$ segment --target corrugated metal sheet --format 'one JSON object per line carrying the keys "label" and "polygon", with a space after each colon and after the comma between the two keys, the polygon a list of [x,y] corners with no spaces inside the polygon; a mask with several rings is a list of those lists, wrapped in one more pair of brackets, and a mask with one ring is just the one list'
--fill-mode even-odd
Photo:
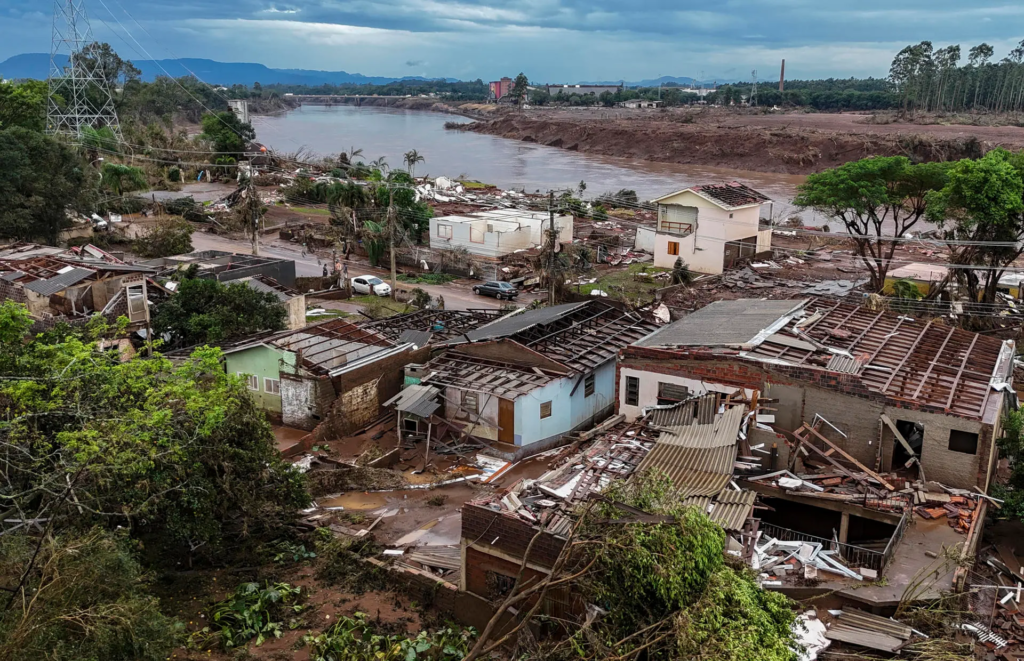
{"label": "corrugated metal sheet", "polygon": [[439,388],[423,385],[410,385],[384,404],[385,407],[395,405],[398,411],[422,417],[428,417],[441,406],[437,402],[433,401],[440,392]]}
{"label": "corrugated metal sheet", "polygon": [[292,298],[284,292],[277,289],[255,278],[248,278],[243,280],[244,284],[253,289],[259,292],[272,294],[281,301],[284,302]]}
{"label": "corrugated metal sheet", "polygon": [[857,374],[861,366],[861,362],[856,357],[852,357],[840,354],[834,354],[831,358],[826,366],[827,370],[835,372],[853,374]]}
{"label": "corrugated metal sheet", "polygon": [[574,310],[587,304],[587,302],[580,302],[560,305],[532,310],[497,320],[466,334],[469,339],[474,342],[483,340],[510,336],[536,325],[553,323]]}
{"label": "corrugated metal sheet", "polygon": [[58,292],[78,283],[95,274],[93,270],[78,268],[74,268],[66,272],[45,280],[37,280],[24,285],[25,289],[28,289],[41,295],[50,295]]}
{"label": "corrugated metal sheet", "polygon": [[424,347],[428,345],[432,337],[432,333],[428,331],[409,330],[405,330],[400,333],[399,340],[399,344],[411,343],[418,347]]}
{"label": "corrugated metal sheet", "polygon": [[732,478],[737,439],[745,408],[737,406],[729,409],[709,425],[696,424],[663,432],[655,446],[640,465],[638,469],[656,468],[665,472],[672,480],[682,498],[693,496],[717,496]]}
{"label": "corrugated metal sheet", "polygon": [[672,406],[653,409],[651,415],[650,424],[655,427],[671,427],[686,426],[695,424],[711,424],[714,420],[717,410],[717,394],[709,393]]}
{"label": "corrugated metal sheet", "polygon": [[648,347],[675,346],[737,346],[746,344],[781,318],[803,305],[805,301],[787,300],[731,300],[714,302],[699,310],[673,323],[663,327],[648,337],[636,343],[637,346]]}
{"label": "corrugated metal sheet", "polygon": [[826,633],[826,638],[888,652],[896,652],[912,635],[911,627],[889,619],[854,609],[844,609],[842,613]]}
{"label": "corrugated metal sheet", "polygon": [[742,529],[747,519],[751,516],[757,493],[749,490],[736,491],[732,490],[724,490],[715,498],[703,496],[697,496],[688,498],[683,501],[683,505],[695,507],[708,514],[713,521],[721,526],[727,531],[737,531]]}
{"label": "corrugated metal sheet", "polygon": [[2,275],[0,275],[0,279],[11,282],[25,276],[26,274],[20,271],[10,271],[12,272],[7,272]]}

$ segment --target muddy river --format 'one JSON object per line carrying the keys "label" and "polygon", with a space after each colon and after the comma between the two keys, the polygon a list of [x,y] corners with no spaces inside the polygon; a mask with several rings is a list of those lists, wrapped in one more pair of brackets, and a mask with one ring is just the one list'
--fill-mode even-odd
{"label": "muddy river", "polygon": [[301,148],[321,154],[337,153],[355,148],[363,150],[362,158],[367,162],[383,156],[390,166],[404,168],[403,153],[415,148],[426,160],[416,166],[416,175],[466,177],[507,189],[514,188],[530,192],[578,186],[580,180],[587,183],[587,198],[622,189],[634,189],[641,199],[649,199],[699,183],[738,180],[776,199],[775,216],[788,214],[796,186],[804,180],[803,176],[765,173],[709,167],[671,164],[581,154],[562,149],[462,131],[445,130],[446,121],[470,121],[465,118],[426,111],[347,106],[304,106],[285,115],[254,118],[258,140],[278,151],[295,152]]}

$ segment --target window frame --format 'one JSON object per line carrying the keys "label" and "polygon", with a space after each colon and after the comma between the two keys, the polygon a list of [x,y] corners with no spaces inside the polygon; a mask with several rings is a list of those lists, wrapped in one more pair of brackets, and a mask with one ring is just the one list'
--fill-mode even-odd
{"label": "window frame", "polygon": [[280,396],[280,379],[275,379],[268,377],[264,377],[263,381],[264,391],[268,394],[276,395]]}
{"label": "window frame", "polygon": [[678,242],[669,241],[667,244],[667,254],[671,256],[678,256],[680,253],[680,243]]}
{"label": "window frame", "polygon": [[[553,407],[552,405],[552,401],[548,401],[546,402],[541,402],[539,410],[541,420],[549,418],[552,416]],[[547,414],[545,414],[545,407],[547,407]]]}
{"label": "window frame", "polygon": [[[254,392],[260,392],[259,383],[259,377],[256,375],[243,372],[237,372],[237,375],[245,381],[247,386],[247,389]],[[252,386],[255,381],[255,387]]]}
{"label": "window frame", "polygon": [[591,373],[584,378],[584,398],[589,398],[595,394],[596,386],[596,380],[595,375]]}
{"label": "window frame", "polygon": [[[624,386],[625,390],[624,403],[628,406],[639,406],[640,381],[639,377],[626,375],[625,379],[626,379]],[[635,384],[635,388],[630,387]]]}
{"label": "window frame", "polygon": [[437,237],[445,239],[453,239],[453,229],[451,224],[439,223],[437,225]]}
{"label": "window frame", "polygon": [[[479,407],[479,398],[477,392],[463,390],[462,393],[460,405],[464,411],[478,416],[480,412]],[[471,409],[468,402],[472,401],[472,407]]]}

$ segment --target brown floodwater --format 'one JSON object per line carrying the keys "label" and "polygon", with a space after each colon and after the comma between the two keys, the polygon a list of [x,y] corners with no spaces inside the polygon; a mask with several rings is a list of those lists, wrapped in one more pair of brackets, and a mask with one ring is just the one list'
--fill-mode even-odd
{"label": "brown floodwater", "polygon": [[[584,180],[587,198],[628,188],[636,191],[640,199],[651,199],[695,184],[737,180],[770,196],[775,200],[774,217],[787,217],[793,210],[790,202],[804,176],[665,163],[592,155],[541,145],[463,131],[445,130],[444,123],[450,121],[470,121],[462,117],[426,111],[348,106],[303,106],[284,115],[254,118],[258,140],[279,152],[292,152],[302,149],[320,154],[337,153],[355,148],[363,150],[362,159],[368,162],[383,156],[391,167],[404,169],[403,154],[415,148],[426,160],[416,166],[416,175],[465,177],[507,189],[513,188],[530,192],[576,187]],[[803,217],[809,225],[813,219],[813,214],[804,212]]]}

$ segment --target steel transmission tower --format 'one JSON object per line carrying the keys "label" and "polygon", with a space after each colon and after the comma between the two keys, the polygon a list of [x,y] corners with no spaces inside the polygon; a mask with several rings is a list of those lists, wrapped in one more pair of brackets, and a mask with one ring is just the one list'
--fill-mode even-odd
{"label": "steel transmission tower", "polygon": [[[53,134],[61,134],[79,137],[85,127],[109,127],[120,144],[122,137],[112,96],[105,78],[100,53],[94,53],[91,59],[82,51],[94,42],[83,0],[55,0],[54,7],[47,121],[48,131]],[[65,66],[61,60],[62,56],[69,58]]]}

